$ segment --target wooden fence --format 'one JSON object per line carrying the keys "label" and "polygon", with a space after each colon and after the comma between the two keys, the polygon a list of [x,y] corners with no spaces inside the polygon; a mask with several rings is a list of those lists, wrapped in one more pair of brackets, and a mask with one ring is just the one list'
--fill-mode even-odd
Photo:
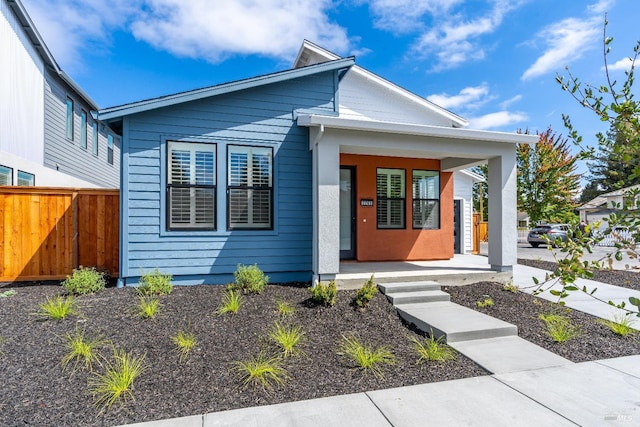
{"label": "wooden fence", "polygon": [[50,188],[38,187],[0,187],[0,281],[62,280],[79,266],[95,267],[107,271],[114,277],[119,275],[119,190]]}

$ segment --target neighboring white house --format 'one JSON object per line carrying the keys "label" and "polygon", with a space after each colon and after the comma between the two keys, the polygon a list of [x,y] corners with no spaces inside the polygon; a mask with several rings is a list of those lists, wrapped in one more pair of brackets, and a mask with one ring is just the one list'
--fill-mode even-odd
{"label": "neighboring white house", "polygon": [[0,63],[3,69],[0,81],[0,185],[33,185],[55,187],[119,187],[120,149],[120,138],[106,126],[92,118],[91,113],[99,108],[59,67],[33,23],[20,0],[0,0]]}
{"label": "neighboring white house", "polygon": [[592,224],[600,222],[599,226],[593,229],[594,232],[603,232],[607,229],[608,223],[604,220],[611,214],[620,211],[626,200],[627,193],[631,190],[636,190],[640,189],[640,185],[635,185],[603,194],[593,199],[577,208],[580,216],[580,220]]}
{"label": "neighboring white house", "polygon": [[454,253],[471,253],[473,249],[473,184],[479,182],[484,182],[484,177],[469,170],[464,169],[459,171],[454,171],[454,216],[460,215],[460,219],[459,223],[454,223]]}

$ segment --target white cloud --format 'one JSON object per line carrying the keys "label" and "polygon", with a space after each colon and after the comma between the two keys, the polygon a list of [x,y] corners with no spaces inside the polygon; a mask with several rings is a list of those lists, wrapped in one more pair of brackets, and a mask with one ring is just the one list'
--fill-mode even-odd
{"label": "white cloud", "polygon": [[[631,67],[632,63],[632,62],[631,58],[627,57],[619,60],[612,64],[609,64],[608,67],[609,71],[629,71]],[[606,68],[603,65],[602,69]]]}
{"label": "white cloud", "polygon": [[528,115],[518,112],[500,111],[469,119],[469,128],[482,130],[491,129],[503,128],[514,124],[528,121],[529,119]]}
{"label": "white cloud", "polygon": [[541,76],[563,68],[571,62],[580,58],[589,50],[597,46],[597,42],[602,33],[603,18],[602,14],[613,5],[614,0],[601,0],[587,7],[587,17],[581,19],[572,17],[550,24],[537,34],[536,38],[543,41],[547,46],[544,52],[524,73],[520,79],[524,80]]}
{"label": "white cloud", "polygon": [[408,33],[424,27],[422,20],[425,14],[435,15],[441,15],[445,14],[456,5],[463,2],[465,0],[369,0],[369,7],[374,19],[374,24],[377,28],[389,31],[395,33]]}
{"label": "white cloud", "polygon": [[305,0],[217,0],[213,2],[206,0],[114,0],[107,2],[100,0],[24,0],[29,12],[55,57],[65,69],[81,63],[81,55],[90,49],[94,51],[109,47],[111,34],[119,30],[131,31],[137,39],[148,43],[158,49],[167,51],[175,55],[204,59],[211,62],[217,62],[234,54],[246,55],[255,54],[290,60],[296,54],[302,40],[306,38],[334,51],[342,53],[349,51],[350,43],[346,29],[330,21],[326,12],[334,6],[332,0],[319,0],[312,3]]}
{"label": "white cloud", "polygon": [[428,96],[427,99],[435,104],[444,108],[450,109],[463,108],[467,110],[475,108],[489,100],[489,88],[486,82],[479,86],[463,88],[457,95],[451,95],[444,93]]}
{"label": "white cloud", "polygon": [[501,109],[505,110],[510,106],[515,103],[516,103],[522,99],[522,95],[518,94],[513,97],[502,102],[499,105]]}

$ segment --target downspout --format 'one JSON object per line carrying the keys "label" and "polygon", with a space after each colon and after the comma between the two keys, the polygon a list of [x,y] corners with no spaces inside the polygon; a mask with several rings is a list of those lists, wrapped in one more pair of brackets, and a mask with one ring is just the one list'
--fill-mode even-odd
{"label": "downspout", "polygon": [[314,271],[312,279],[312,286],[315,287],[321,280],[320,275],[318,274],[320,258],[319,243],[320,239],[319,232],[319,203],[318,199],[319,195],[319,167],[317,147],[325,132],[324,124],[320,124],[318,131],[312,143],[311,147],[313,151],[315,160],[313,163],[314,172],[313,170],[315,196],[313,201],[314,207],[314,213],[315,230],[314,230],[316,238],[314,243],[315,261],[313,264],[315,264],[316,271]]}

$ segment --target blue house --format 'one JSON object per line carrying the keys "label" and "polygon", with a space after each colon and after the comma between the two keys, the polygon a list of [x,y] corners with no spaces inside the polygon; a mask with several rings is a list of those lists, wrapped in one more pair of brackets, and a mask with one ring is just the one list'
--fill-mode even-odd
{"label": "blue house", "polygon": [[509,271],[516,260],[515,147],[518,142],[535,143],[535,136],[464,129],[467,121],[355,65],[354,58],[327,57],[320,48],[305,41],[293,69],[272,74],[100,110],[96,116],[122,136],[121,181],[120,284],[135,285],[141,274],[156,268],[173,275],[175,284],[230,283],[238,264],[257,264],[275,282],[330,280],[339,274],[342,260],[371,261],[448,259],[454,256],[454,173],[476,164],[489,162],[490,264],[497,271]]}

